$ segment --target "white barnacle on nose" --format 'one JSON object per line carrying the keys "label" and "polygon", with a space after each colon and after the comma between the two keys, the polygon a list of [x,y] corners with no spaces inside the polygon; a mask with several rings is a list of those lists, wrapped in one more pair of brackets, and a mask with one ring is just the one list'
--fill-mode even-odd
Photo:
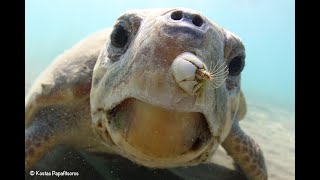
{"label": "white barnacle on nose", "polygon": [[173,72],[175,79],[178,83],[185,81],[191,81],[195,79],[195,73],[197,69],[198,68],[191,63],[192,62],[187,61],[184,59],[180,57],[177,57],[174,61],[172,65]]}
{"label": "white barnacle on nose", "polygon": [[202,62],[198,57],[191,53],[187,52],[185,52],[176,57],[173,62],[171,68],[172,68],[172,72],[175,79],[175,80],[182,89],[188,94],[192,95],[196,94],[198,90],[199,90],[203,83],[203,82],[196,78],[197,76],[197,70],[202,69],[206,69],[205,65]]}

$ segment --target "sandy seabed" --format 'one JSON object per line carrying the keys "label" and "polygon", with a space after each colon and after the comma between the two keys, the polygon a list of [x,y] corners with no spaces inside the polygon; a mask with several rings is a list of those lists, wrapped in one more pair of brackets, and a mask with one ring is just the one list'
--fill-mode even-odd
{"label": "sandy seabed", "polygon": [[[246,117],[240,123],[240,125],[244,131],[252,137],[261,147],[263,151],[265,158],[269,176],[269,179],[282,180],[291,180],[295,179],[295,123],[294,125],[295,118],[295,114],[292,112],[288,112],[283,110],[275,109],[271,106],[260,106],[256,105],[248,104],[248,111]],[[215,161],[219,164],[223,164],[230,167],[230,163],[227,163],[226,159],[230,159],[222,148],[213,156],[213,161]]]}

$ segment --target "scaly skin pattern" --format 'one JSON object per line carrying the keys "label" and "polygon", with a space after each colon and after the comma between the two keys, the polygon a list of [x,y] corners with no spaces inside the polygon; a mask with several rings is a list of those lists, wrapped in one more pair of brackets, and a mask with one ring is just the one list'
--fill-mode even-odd
{"label": "scaly skin pattern", "polygon": [[254,141],[242,131],[238,123],[245,116],[246,110],[245,99],[240,87],[241,72],[244,66],[245,49],[240,39],[234,34],[212,22],[198,12],[183,8],[157,9],[128,11],[118,18],[114,28],[106,29],[89,36],[61,55],[39,76],[26,97],[25,104],[25,171],[29,170],[55,146],[61,144],[67,144],[87,151],[118,154],[140,165],[155,168],[167,168],[183,166],[192,166],[207,162],[221,144],[248,178],[262,180],[267,179],[267,172],[262,151]]}
{"label": "scaly skin pattern", "polygon": [[264,158],[262,151],[257,143],[243,131],[239,126],[238,122],[235,122],[232,127],[231,131],[225,140],[222,144],[223,147],[241,169],[247,177],[248,179],[253,180],[264,180],[268,179],[267,176],[267,171]]}
{"label": "scaly skin pattern", "polygon": [[235,162],[240,168],[248,179],[253,180],[264,180],[268,179],[267,169],[264,158],[263,153],[258,144],[248,135],[243,131],[239,125],[239,121],[244,118],[247,110],[246,105],[245,98],[242,92],[240,94],[238,108],[236,104],[231,108],[238,109],[235,118],[235,122],[234,122],[230,131],[227,137],[222,144],[222,147],[225,149],[229,156],[231,156]]}

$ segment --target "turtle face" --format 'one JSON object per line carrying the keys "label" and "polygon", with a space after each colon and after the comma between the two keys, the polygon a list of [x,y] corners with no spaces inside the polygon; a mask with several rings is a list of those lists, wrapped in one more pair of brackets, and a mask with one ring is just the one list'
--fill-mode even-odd
{"label": "turtle face", "polygon": [[121,16],[116,23],[104,48],[100,54],[93,72],[93,82],[90,96],[91,100],[91,112],[94,130],[102,139],[105,144],[119,154],[145,166],[161,168],[190,165],[195,165],[208,160],[230,131],[235,111],[234,104],[237,104],[240,88],[240,74],[244,66],[244,48],[239,38],[216,25],[200,14],[188,9],[181,8],[177,9],[154,9],[147,11],[130,11]]}

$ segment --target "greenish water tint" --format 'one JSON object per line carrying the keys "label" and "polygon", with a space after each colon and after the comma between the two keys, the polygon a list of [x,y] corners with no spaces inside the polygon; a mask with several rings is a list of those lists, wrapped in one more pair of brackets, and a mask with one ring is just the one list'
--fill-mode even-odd
{"label": "greenish water tint", "polygon": [[228,0],[223,1],[211,0],[200,0],[196,1],[186,0],[171,0],[159,1],[141,0],[137,1],[121,0],[117,1],[97,0],[58,0],[54,1],[46,0],[33,0],[31,1],[26,1],[26,39],[25,43],[26,47],[26,82],[31,82],[46,67],[50,64],[55,57],[89,34],[106,27],[111,27],[119,15],[128,9],[145,8],[176,7],[182,7],[191,8],[200,11],[211,20],[237,34],[241,37],[246,47],[247,58],[246,59],[246,66],[243,72],[242,79],[242,86],[249,102],[271,104],[288,110],[294,113],[295,96],[295,53],[294,44],[295,40],[294,19],[294,0],[288,0],[279,1],[273,0],[266,1],[244,0],[240,1]]}

